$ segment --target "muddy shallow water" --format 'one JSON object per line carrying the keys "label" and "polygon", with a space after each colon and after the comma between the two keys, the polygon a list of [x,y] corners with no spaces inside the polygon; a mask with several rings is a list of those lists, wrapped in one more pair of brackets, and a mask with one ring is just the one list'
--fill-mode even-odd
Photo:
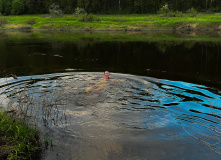
{"label": "muddy shallow water", "polygon": [[[0,79],[0,87],[1,103],[5,106],[10,105],[15,107],[18,105],[15,99],[23,96],[21,88],[25,88],[32,100],[31,106],[37,106],[39,114],[37,121],[42,130],[47,131],[53,138],[53,142],[54,146],[46,151],[42,158],[43,160],[58,159],[80,159],[89,160],[94,159],[98,160],[113,159],[126,159],[130,160],[139,159],[157,160],[168,159],[219,159],[220,155],[215,152],[220,153],[219,147],[220,129],[220,106],[221,102],[220,97],[221,93],[216,89],[200,85],[178,81],[172,81],[142,76],[137,76],[126,74],[111,73],[111,78],[107,83],[99,82],[103,75],[101,72],[78,72],[73,73],[66,73],[18,77],[18,81],[11,78],[4,78]],[[45,111],[38,109],[43,106],[47,106],[54,113],[46,117],[47,125],[42,118]]]}

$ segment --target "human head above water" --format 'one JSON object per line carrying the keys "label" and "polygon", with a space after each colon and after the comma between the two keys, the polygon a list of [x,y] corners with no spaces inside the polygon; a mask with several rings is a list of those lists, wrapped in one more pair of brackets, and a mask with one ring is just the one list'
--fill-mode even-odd
{"label": "human head above water", "polygon": [[104,72],[104,77],[105,79],[109,79],[109,72],[107,71]]}

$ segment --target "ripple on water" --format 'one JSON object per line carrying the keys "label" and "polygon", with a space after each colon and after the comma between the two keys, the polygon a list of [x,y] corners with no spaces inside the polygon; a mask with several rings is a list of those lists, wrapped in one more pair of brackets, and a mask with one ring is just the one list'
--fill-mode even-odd
{"label": "ripple on water", "polygon": [[[193,141],[193,135],[202,139],[210,143],[215,143],[219,147],[216,139],[210,136],[214,136],[218,137],[214,131],[219,131],[221,107],[220,92],[214,89],[205,86],[188,83],[122,74],[111,74],[111,79],[106,83],[97,83],[104,73],[63,73],[46,75],[21,77],[16,80],[9,78],[4,78],[0,79],[0,102],[5,106],[21,107],[21,105],[28,104],[32,106],[40,114],[37,119],[40,126],[45,123],[40,118],[44,112],[41,108],[50,108],[51,114],[44,118],[49,121],[48,125],[54,138],[55,143],[54,152],[48,151],[44,159],[49,159],[53,158],[62,159],[108,159],[111,157],[117,159],[125,158],[132,159],[135,157],[139,159],[145,159],[145,157],[152,157],[152,159],[180,159],[181,157],[185,159],[196,157],[199,152],[209,158],[217,158],[218,155],[210,150],[199,141]],[[177,144],[183,144],[178,151]],[[158,153],[151,148],[158,147]],[[91,89],[85,90],[92,85]],[[170,152],[174,155],[165,154]],[[27,103],[29,99],[32,103]],[[194,148],[198,152],[193,152]],[[189,155],[183,155],[188,152]],[[21,102],[17,102],[19,98]]]}

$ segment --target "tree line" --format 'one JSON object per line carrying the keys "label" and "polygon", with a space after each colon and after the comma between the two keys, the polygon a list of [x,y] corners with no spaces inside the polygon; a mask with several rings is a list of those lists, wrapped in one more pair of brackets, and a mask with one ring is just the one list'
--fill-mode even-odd
{"label": "tree line", "polygon": [[136,14],[153,13],[157,13],[161,7],[167,4],[171,10],[176,11],[180,11],[184,12],[189,9],[193,7],[200,12],[221,12],[221,0],[0,0],[0,13],[3,15],[9,15],[32,14],[44,14],[49,13],[49,8],[53,3],[59,6],[62,11],[66,14],[70,14],[74,13],[76,7],[83,8],[87,13],[100,14],[131,14],[138,13]]}

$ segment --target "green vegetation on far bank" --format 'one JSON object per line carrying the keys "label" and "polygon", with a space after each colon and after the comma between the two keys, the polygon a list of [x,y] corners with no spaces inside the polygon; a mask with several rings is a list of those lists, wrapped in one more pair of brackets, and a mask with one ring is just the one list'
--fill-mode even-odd
{"label": "green vegetation on far bank", "polygon": [[170,17],[160,16],[156,14],[143,14],[121,15],[91,15],[91,20],[82,20],[82,16],[68,15],[61,17],[53,17],[49,15],[33,15],[11,16],[4,16],[0,17],[0,29],[5,30],[48,30],[71,31],[132,31],[136,31],[159,30],[171,30],[204,31],[217,31],[221,30],[221,13],[215,14],[199,14],[195,17],[191,17],[189,14],[185,14],[181,17]]}
{"label": "green vegetation on far bank", "polygon": [[34,128],[31,127],[24,122],[20,120],[16,119],[15,115],[11,115],[7,113],[0,111],[0,159],[35,159],[39,156],[41,146],[38,129]]}
{"label": "green vegetation on far bank", "polygon": [[[63,31],[40,31],[26,32],[14,30],[10,30],[8,31],[4,31],[0,32],[0,41],[4,40],[5,38],[14,41],[19,40],[26,40],[41,39],[42,41],[59,42],[57,41],[66,42],[73,42],[79,47],[81,47],[89,44],[91,45],[102,42],[142,42],[156,42],[160,44],[165,43],[172,45],[177,45],[185,42],[192,43],[203,42],[207,42],[220,43],[221,32],[210,32],[180,31],[172,32],[174,31],[143,31],[139,32],[133,31],[128,32],[122,31],[113,32],[111,31],[94,31],[90,32],[82,31],[67,32]],[[24,67],[22,71],[26,70]]]}

